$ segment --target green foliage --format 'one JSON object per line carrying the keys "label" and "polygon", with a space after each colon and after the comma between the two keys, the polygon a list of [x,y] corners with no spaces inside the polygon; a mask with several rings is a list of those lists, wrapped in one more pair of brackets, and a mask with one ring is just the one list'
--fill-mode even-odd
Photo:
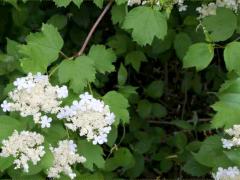
{"label": "green foliage", "polygon": [[218,42],[219,41],[224,41],[231,37],[233,34],[237,26],[237,20],[236,16],[231,10],[223,8],[218,8],[217,11],[216,15],[207,17],[203,20],[203,24],[206,28],[209,33],[210,37],[211,40],[214,41]]}
{"label": "green foliage", "polygon": [[46,72],[47,68],[52,62],[56,61],[59,55],[59,53],[63,45],[63,41],[61,37],[56,28],[51,25],[45,24],[43,24],[42,29],[41,27],[42,32],[38,32],[33,34],[31,34],[26,37],[27,45],[21,45],[19,48],[19,52],[24,56],[20,59],[22,68],[26,72],[34,72],[32,73],[41,72]]}
{"label": "green foliage", "polygon": [[198,43],[191,45],[188,50],[185,56],[184,55],[183,63],[183,67],[185,68],[192,67],[196,67],[197,72],[198,71],[202,70],[208,66],[212,60],[212,59],[214,55],[213,48],[210,44],[204,43]]}
{"label": "green foliage", "polygon": [[93,145],[92,143],[85,140],[79,140],[78,143],[78,148],[80,153],[81,151],[81,155],[82,155],[87,158],[87,160],[84,164],[84,168],[85,167],[92,171],[94,170],[94,166],[95,164],[98,168],[103,169],[105,165],[105,162],[103,157],[103,152],[102,148],[96,145]]}
{"label": "green foliage", "polygon": [[161,12],[155,10],[149,7],[137,7],[133,9],[126,15],[126,17],[123,26],[126,29],[131,29],[132,31],[132,36],[134,41],[135,41],[141,45],[151,44],[155,36],[156,37],[160,39],[163,39],[167,33],[167,25],[166,20],[164,16]]}
{"label": "green foliage", "polygon": [[[212,173],[217,171],[218,167],[226,168],[236,166],[240,169],[239,147],[229,149],[223,148],[223,130],[239,123],[240,111],[240,47],[239,43],[240,23],[239,11],[225,7],[218,7],[215,13],[213,8],[207,17],[199,16],[196,8],[201,7],[201,2],[184,2],[188,9],[184,12],[179,12],[179,5],[173,4],[173,0],[160,0],[158,6],[155,1],[149,0],[130,6],[131,2],[127,0],[104,1],[100,0],[87,1],[79,0],[58,0],[46,1],[38,0],[34,1],[26,0],[1,0],[0,5],[0,40],[1,44],[0,61],[0,104],[10,96],[9,92],[15,88],[14,81],[30,72],[34,74],[38,72],[48,75],[51,85],[67,85],[69,95],[60,106],[70,105],[81,93],[88,92],[98,99],[107,104],[116,118],[107,137],[107,143],[100,145],[95,145],[84,136],[79,136],[79,130],[71,131],[65,126],[66,119],[59,120],[55,115],[45,114],[53,119],[50,128],[42,128],[34,122],[32,116],[23,117],[17,112],[5,112],[0,107],[0,141],[9,137],[15,130],[20,131],[24,130],[37,132],[43,135],[46,153],[36,165],[29,163],[29,173],[24,172],[20,169],[14,169],[14,163],[15,157],[0,157],[0,179],[27,180],[43,180],[47,178],[48,169],[54,164],[54,156],[49,148],[56,147],[60,140],[73,140],[77,145],[77,154],[85,156],[86,162],[71,166],[78,179],[102,180],[107,179],[176,179],[194,179],[198,178],[209,179]],[[59,180],[70,179],[65,174],[61,172]]]}
{"label": "green foliage", "polygon": [[238,42],[232,42],[228,44],[227,45],[224,50],[224,59],[226,66],[227,70],[230,71],[235,71],[239,73],[240,71],[240,65],[239,61],[240,57],[240,53],[239,49],[240,47],[240,43]]}
{"label": "green foliage", "polygon": [[13,118],[9,116],[3,115],[1,116],[0,117],[0,139],[1,141],[6,138],[12,134],[14,130],[22,130],[24,128],[22,123],[16,119]]}
{"label": "green foliage", "polygon": [[[84,87],[86,87],[88,83],[93,82],[95,79],[95,74],[96,70],[94,65],[94,61],[90,58],[86,56],[81,56],[73,60],[66,60],[61,63],[59,67],[58,73],[59,81],[62,83],[66,83],[70,81],[70,87],[75,93],[83,91]],[[79,69],[83,69],[81,71],[77,70]]]}
{"label": "green foliage", "polygon": [[238,78],[236,79],[227,81],[226,83],[222,85],[221,89],[219,91],[218,95],[219,101],[218,101],[212,106],[215,111],[217,112],[213,119],[212,123],[213,127],[224,127],[222,126],[230,127],[233,125],[238,123],[239,121],[239,103],[240,79]]}
{"label": "green foliage", "polygon": [[127,109],[129,106],[128,100],[121,94],[115,91],[109,91],[108,93],[103,96],[103,98],[104,102],[110,106],[110,110],[114,113],[117,119],[122,121],[122,123],[128,123],[129,121],[129,114]]}
{"label": "green foliage", "polygon": [[[101,73],[109,72],[113,72],[115,69],[114,65],[112,63],[116,61],[116,56],[112,50],[111,49],[107,49],[102,45],[95,45],[97,46],[92,46],[89,52],[88,56],[93,60],[94,60],[96,69],[98,71]],[[102,56],[99,56],[100,55]]]}
{"label": "green foliage", "polygon": [[223,151],[221,139],[219,136],[211,136],[204,141],[199,151],[199,152],[194,154],[194,159],[195,157],[196,161],[205,166],[214,168],[221,167],[228,167],[232,165],[231,161],[228,158],[224,153]]}

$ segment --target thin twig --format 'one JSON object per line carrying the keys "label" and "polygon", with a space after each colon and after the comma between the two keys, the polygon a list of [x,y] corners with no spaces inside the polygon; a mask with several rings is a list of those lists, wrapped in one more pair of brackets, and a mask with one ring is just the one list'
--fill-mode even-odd
{"label": "thin twig", "polygon": [[83,54],[84,51],[90,40],[98,25],[105,15],[110,8],[113,2],[113,0],[110,0],[100,15],[92,27],[87,36],[81,48],[74,56],[75,57],[77,57]]}

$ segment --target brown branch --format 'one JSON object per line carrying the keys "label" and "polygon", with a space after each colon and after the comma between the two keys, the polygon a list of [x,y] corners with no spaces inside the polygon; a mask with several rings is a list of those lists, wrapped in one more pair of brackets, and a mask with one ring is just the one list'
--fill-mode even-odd
{"label": "brown branch", "polygon": [[82,55],[86,47],[90,40],[98,25],[105,15],[110,8],[113,2],[113,0],[110,0],[100,15],[92,27],[87,36],[81,48],[74,56],[74,57],[78,57],[78,56]]}

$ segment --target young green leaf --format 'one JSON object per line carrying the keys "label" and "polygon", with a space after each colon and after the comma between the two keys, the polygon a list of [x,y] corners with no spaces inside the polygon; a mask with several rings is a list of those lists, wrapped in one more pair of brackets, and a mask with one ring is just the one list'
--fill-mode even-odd
{"label": "young green leaf", "polygon": [[133,156],[130,151],[126,148],[119,148],[118,150],[114,152],[114,156],[106,161],[105,170],[108,171],[112,171],[120,167],[121,167],[125,169],[129,169],[133,167],[135,163],[134,157]]}
{"label": "young green leaf", "polygon": [[73,89],[74,92],[78,93],[82,91],[87,85],[87,83],[93,82],[95,80],[95,76],[96,70],[94,65],[94,61],[90,58],[86,56],[80,56],[73,61],[73,60],[66,60],[61,63],[59,67],[58,74],[59,79],[60,83],[65,83],[70,82],[70,88]]}
{"label": "young green leaf", "polygon": [[225,126],[227,128],[231,127],[235,124],[239,124],[240,108],[240,88],[239,90],[240,84],[240,78],[236,78],[238,79],[228,81],[224,83],[219,91],[218,95],[219,101],[218,101],[212,106],[215,111],[217,112],[213,119],[212,123],[213,127],[217,128]]}
{"label": "young green leaf", "polygon": [[127,15],[124,22],[123,27],[125,29],[131,29],[132,31],[132,36],[135,41],[139,44],[142,45],[151,44],[155,36],[156,37],[160,39],[163,39],[167,33],[167,24],[166,19],[162,13],[161,12],[150,7],[142,6],[138,6],[140,7],[133,8]]}
{"label": "young green leaf", "polygon": [[219,136],[210,136],[203,142],[201,147],[198,153],[194,153],[194,157],[197,162],[205,166],[214,168],[223,167],[227,167],[232,165],[231,161],[227,158],[227,156],[223,153],[223,149],[221,139]]}
{"label": "young green leaf", "polygon": [[183,63],[183,67],[186,68],[192,67],[196,67],[197,72],[198,71],[202,70],[208,66],[213,58],[214,54],[214,50],[212,46],[206,43],[196,43],[192,45],[191,45],[188,50],[185,56],[184,55]]}
{"label": "young green leaf", "polygon": [[54,26],[46,24],[43,24],[42,29],[41,27],[42,32],[38,32],[27,36],[27,45],[21,45],[19,48],[20,53],[24,56],[20,59],[22,68],[26,72],[46,72],[48,66],[58,58],[59,54],[60,51],[63,45],[63,41],[60,34],[59,34],[57,30]]}
{"label": "young green leaf", "polygon": [[112,72],[116,69],[112,63],[116,61],[116,56],[112,50],[113,49],[105,49],[107,48],[103,45],[95,45],[93,46],[92,46],[89,52],[88,56],[93,60],[94,60],[95,66],[97,71],[101,73]]}
{"label": "young green leaf", "polygon": [[159,98],[163,95],[164,89],[164,85],[163,81],[159,80],[155,80],[157,81],[150,82],[152,83],[147,87],[145,91],[146,95],[148,95],[150,97],[155,98]]}
{"label": "young green leaf", "polygon": [[227,45],[224,50],[224,59],[226,66],[227,70],[230,71],[234,70],[235,71],[238,73],[240,73],[240,60],[239,62],[240,58],[240,42],[232,42],[228,44]]}
{"label": "young green leaf", "polygon": [[128,74],[126,69],[123,64],[121,64],[119,69],[118,72],[118,83],[121,87],[122,86],[126,83],[127,77]]}
{"label": "young green leaf", "polygon": [[121,119],[123,123],[128,123],[129,121],[129,113],[127,109],[129,107],[128,100],[121,94],[115,91],[110,91],[102,97],[105,103],[109,105],[110,109],[115,115],[118,121]]}
{"label": "young green leaf", "polygon": [[86,140],[79,140],[78,143],[78,149],[81,155],[85,157],[87,160],[84,164],[83,162],[84,167],[92,171],[94,170],[94,164],[99,168],[104,168],[105,162],[103,156],[103,151],[101,147],[97,145],[93,145],[92,142],[90,142]]}
{"label": "young green leaf", "polygon": [[178,57],[178,58],[183,59],[183,58],[185,55],[189,47],[192,43],[192,41],[190,37],[189,37],[187,33],[181,32],[175,36],[174,42],[174,46],[176,53]]}
{"label": "young green leaf", "polygon": [[53,0],[55,3],[57,7],[66,7],[72,2],[79,7],[80,7],[81,3],[82,5],[83,0]]}
{"label": "young green leaf", "polygon": [[236,16],[233,12],[232,10],[225,8],[218,8],[216,14],[216,15],[209,16],[203,19],[203,25],[207,28],[205,29],[209,32],[210,38],[211,40],[216,42],[220,41],[224,41],[231,37],[236,29],[237,27],[237,20]]}
{"label": "young green leaf", "polygon": [[0,141],[1,141],[11,135],[14,131],[15,130],[21,130],[23,129],[23,125],[17,120],[9,116],[3,115],[1,116],[0,117]]}
{"label": "young green leaf", "polygon": [[128,53],[125,58],[125,63],[126,65],[131,64],[134,69],[135,69],[138,73],[142,62],[146,62],[147,60],[146,56],[145,55],[142,51],[132,51]]}

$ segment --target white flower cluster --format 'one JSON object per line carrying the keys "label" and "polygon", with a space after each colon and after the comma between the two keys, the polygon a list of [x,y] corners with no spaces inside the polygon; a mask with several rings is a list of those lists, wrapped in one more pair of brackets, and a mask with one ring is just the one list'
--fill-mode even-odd
{"label": "white flower cluster", "polygon": [[6,99],[1,106],[4,112],[11,111],[19,111],[21,116],[25,117],[31,115],[32,115],[35,123],[40,123],[42,128],[46,127],[50,127],[50,123],[52,119],[41,113],[45,113],[55,114],[59,111],[60,107],[59,106],[61,103],[61,99],[68,97],[68,90],[66,86],[58,87],[60,86],[52,86],[50,83],[47,75],[42,75],[40,72],[35,75],[30,73],[25,77],[17,78],[14,82],[15,89],[9,93],[10,103]]}
{"label": "white flower cluster", "polygon": [[224,139],[224,138],[222,139],[223,147],[229,149],[230,149],[235,146],[238,147],[240,146],[240,125],[234,125],[233,128],[230,128],[225,130],[226,134],[228,134],[228,135],[233,137],[230,139]]}
{"label": "white flower cluster", "polygon": [[88,140],[93,140],[93,144],[102,144],[106,142],[107,142],[107,134],[110,132],[112,123],[114,122],[115,116],[114,114],[110,112],[109,106],[104,104],[104,102],[96,99],[91,95],[87,93],[79,95],[80,99],[79,101],[73,101],[73,103],[70,107],[68,106],[65,107],[61,109],[57,116],[60,119],[66,118],[67,122],[65,126],[73,131],[75,131],[79,129],[80,133],[78,134],[81,136],[86,136]]}
{"label": "white flower cluster", "polygon": [[54,148],[50,148],[54,156],[54,160],[53,165],[48,171],[48,177],[51,178],[60,178],[60,173],[63,173],[67,175],[72,179],[74,179],[76,176],[71,167],[71,165],[75,164],[76,163],[82,163],[86,161],[85,157],[81,156],[80,156],[76,153],[77,151],[76,149],[77,145],[71,140],[62,140],[64,141],[59,141],[58,146],[59,147]]}
{"label": "white flower cluster", "polygon": [[204,4],[200,7],[199,7],[195,10],[200,14],[198,18],[199,19],[201,19],[207,16],[212,15],[216,15],[216,9],[219,7],[223,7],[228,8],[236,12],[237,12],[239,8],[240,2],[239,0],[216,0],[216,2],[212,2],[206,5],[207,4]]}
{"label": "white flower cluster", "polygon": [[12,135],[7,139],[9,140],[3,140],[2,142],[3,146],[2,147],[2,151],[0,154],[0,156],[5,157],[14,156],[12,157],[16,158],[13,163],[16,164],[15,169],[22,168],[26,172],[28,172],[29,168],[28,161],[31,161],[35,166],[39,160],[40,161],[41,157],[45,154],[44,147],[42,144],[44,141],[44,137],[36,132],[22,131],[19,133],[15,130]]}
{"label": "white flower cluster", "polygon": [[[153,0],[155,1],[147,0],[128,0],[128,6],[139,5],[151,4],[152,3],[158,6],[161,6],[159,2],[159,0]],[[184,4],[184,0],[174,0],[172,4],[173,5],[175,5],[175,3],[178,7],[180,12],[188,10],[187,9],[187,5]]]}
{"label": "white flower cluster", "polygon": [[216,180],[239,180],[240,178],[240,170],[236,167],[229,167],[226,169],[221,168],[223,167],[219,167],[217,172],[213,174],[213,178]]}
{"label": "white flower cluster", "polygon": [[188,10],[187,9],[187,5],[184,4],[184,0],[175,0],[175,4],[177,4],[180,12]]}
{"label": "white flower cluster", "polygon": [[142,3],[142,1],[140,0],[128,0],[128,6],[139,5],[143,4]]}

